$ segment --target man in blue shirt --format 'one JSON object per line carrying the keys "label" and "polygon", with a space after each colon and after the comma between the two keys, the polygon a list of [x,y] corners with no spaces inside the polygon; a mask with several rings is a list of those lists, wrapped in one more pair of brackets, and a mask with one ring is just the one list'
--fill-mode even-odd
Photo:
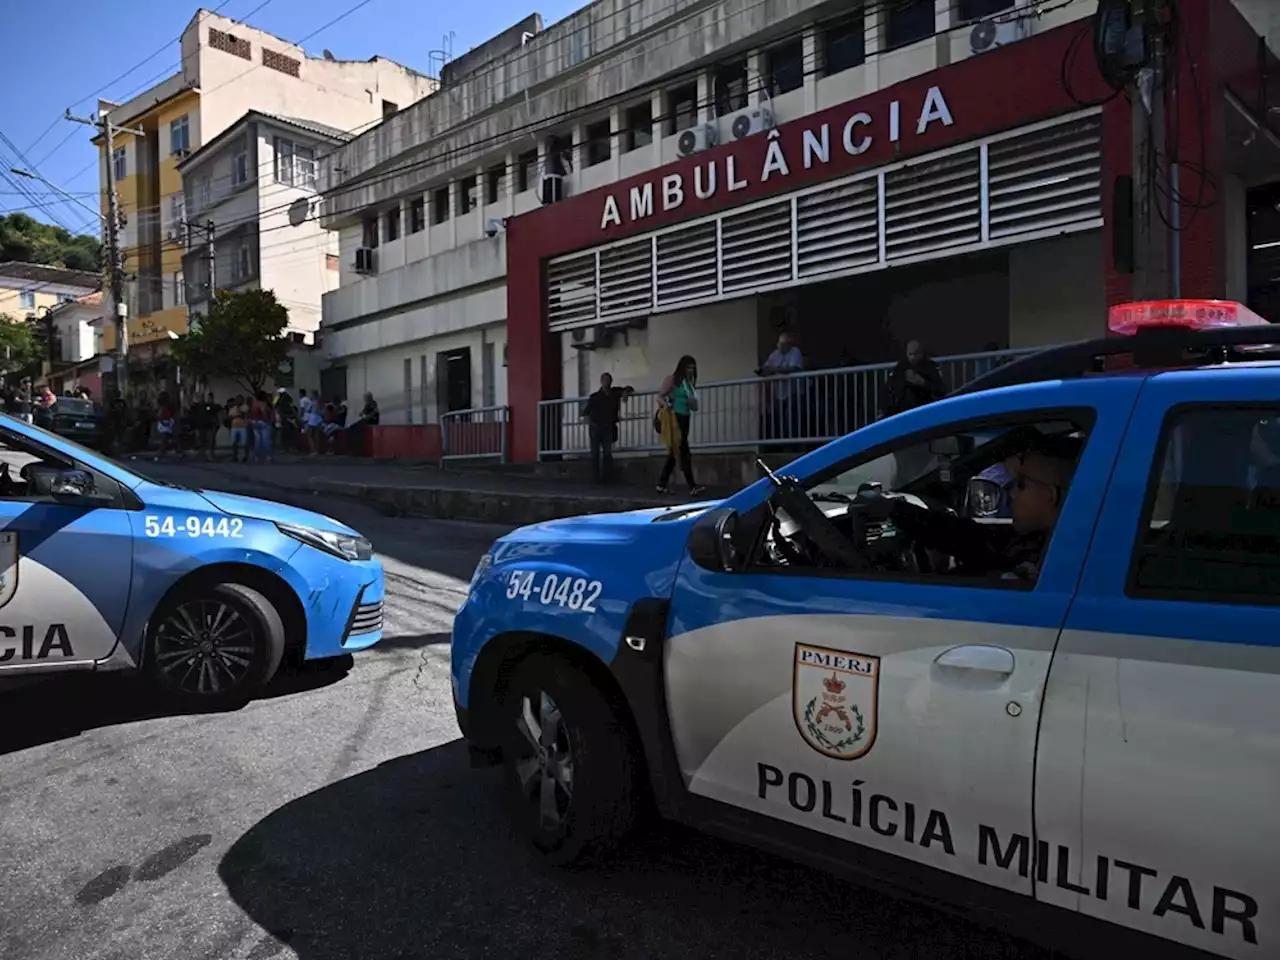
{"label": "man in blue shirt", "polygon": [[791,437],[804,433],[800,422],[802,383],[789,377],[803,369],[803,357],[790,332],[784,330],[779,334],[776,347],[769,355],[764,365],[755,372],[762,377],[787,377],[788,379],[767,385],[768,392],[767,419],[765,434],[766,440]]}

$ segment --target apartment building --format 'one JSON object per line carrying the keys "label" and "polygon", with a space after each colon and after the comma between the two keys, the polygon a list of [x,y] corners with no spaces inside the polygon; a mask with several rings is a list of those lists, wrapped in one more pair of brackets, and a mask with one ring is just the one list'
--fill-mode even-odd
{"label": "apartment building", "polygon": [[[105,213],[107,177],[114,178],[125,223],[122,239],[130,281],[128,333],[135,364],[166,354],[165,345],[188,325],[182,272],[185,249],[183,225],[189,217],[179,164],[256,109],[265,116],[304,117],[335,130],[360,130],[434,91],[435,80],[379,56],[367,61],[343,61],[327,53],[313,57],[297,45],[201,8],[185,29],[180,40],[181,66],[174,74],[123,104],[99,102],[115,125],[142,131],[143,135],[117,134],[110,157],[101,138],[103,208]],[[104,347],[115,350],[115,332],[108,324]],[[257,167],[236,172],[256,182]],[[241,185],[227,180],[210,185],[215,190]],[[316,250],[316,262],[324,266],[323,251]]]}
{"label": "apartment building", "polygon": [[351,137],[348,132],[306,119],[273,116],[253,109],[178,165],[184,188],[187,227],[181,239],[186,248],[180,273],[174,278],[175,298],[184,299],[192,316],[207,312],[213,289],[270,289],[289,312],[288,334],[300,342],[313,343],[319,327],[322,295],[338,286],[338,237],[319,226],[315,160]]}
{"label": "apartment building", "polygon": [[[964,354],[1102,335],[1107,304],[1133,294],[1133,106],[1103,83],[1089,51],[1094,0],[921,0],[900,4],[775,0],[599,0],[548,29],[498,38],[427,99],[340,147],[322,162],[323,223],[340,234],[340,289],[324,297],[323,344],[349,395],[372,390],[392,423],[433,421],[446,412],[499,404],[509,408],[514,459],[571,451],[558,438],[578,404],[547,405],[590,392],[603,371],[641,390],[654,388],[684,353],[697,357],[702,382],[751,377],[784,325],[796,335],[812,367],[895,360],[908,339],[922,339],[934,354]],[[1259,109],[1259,30],[1232,0],[1184,0],[1176,74],[1182,95],[1173,109],[1183,165],[1183,203],[1202,169],[1221,189],[1174,233],[1171,273],[1182,295],[1250,297],[1247,194],[1279,167],[1266,111]],[[755,423],[757,410],[700,413]]]}
{"label": "apartment building", "polygon": [[61,304],[77,300],[99,289],[102,283],[99,274],[57,267],[11,261],[0,262],[0,316],[6,316],[12,320],[39,319]]}

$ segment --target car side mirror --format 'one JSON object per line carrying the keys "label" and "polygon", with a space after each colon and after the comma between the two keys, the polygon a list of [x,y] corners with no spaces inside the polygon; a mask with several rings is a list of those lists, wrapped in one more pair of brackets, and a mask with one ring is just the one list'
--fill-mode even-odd
{"label": "car side mirror", "polygon": [[76,469],[60,470],[51,482],[50,493],[55,500],[64,501],[81,501],[96,497],[96,485],[93,475],[85,470]]}
{"label": "car side mirror", "polygon": [[737,512],[730,508],[721,508],[707,513],[695,522],[690,532],[688,543],[688,551],[692,560],[703,568],[717,572],[734,572],[738,567],[738,553],[735,541],[737,530]]}

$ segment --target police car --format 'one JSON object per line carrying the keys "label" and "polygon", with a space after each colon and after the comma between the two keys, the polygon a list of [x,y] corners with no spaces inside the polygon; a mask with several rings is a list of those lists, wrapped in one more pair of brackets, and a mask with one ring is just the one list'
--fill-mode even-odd
{"label": "police car", "polygon": [[[650,799],[663,815],[814,863],[1009,917],[1034,917],[1035,931],[1102,929],[1114,944],[1131,937],[1165,957],[1174,947],[1234,958],[1280,957],[1280,425],[1280,370],[1272,327],[1237,303],[1167,300],[1111,308],[1111,337],[1047,350],[995,370],[942,401],[879,421],[801,458],[721,502],[561,520],[522,528],[497,541],[480,562],[452,632],[452,672],[458,720],[476,761],[502,763],[521,828],[550,860],[568,862],[623,836]],[[1007,515],[989,488],[995,464],[1010,467]]]}
{"label": "police car", "polygon": [[190,705],[224,706],[245,700],[271,680],[287,652],[311,660],[341,656],[377,644],[382,632],[383,571],[367,540],[348,527],[319,514],[253,498],[151,481],[65,438],[8,416],[0,416],[0,679],[62,671],[142,670],[161,692]]}

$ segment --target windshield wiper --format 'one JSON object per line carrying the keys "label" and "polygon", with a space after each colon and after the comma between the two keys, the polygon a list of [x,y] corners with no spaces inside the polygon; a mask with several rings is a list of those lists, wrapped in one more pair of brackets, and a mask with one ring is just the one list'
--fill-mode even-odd
{"label": "windshield wiper", "polygon": [[835,491],[827,491],[818,493],[810,493],[809,498],[813,501],[820,502],[853,503],[855,499],[846,494]]}

